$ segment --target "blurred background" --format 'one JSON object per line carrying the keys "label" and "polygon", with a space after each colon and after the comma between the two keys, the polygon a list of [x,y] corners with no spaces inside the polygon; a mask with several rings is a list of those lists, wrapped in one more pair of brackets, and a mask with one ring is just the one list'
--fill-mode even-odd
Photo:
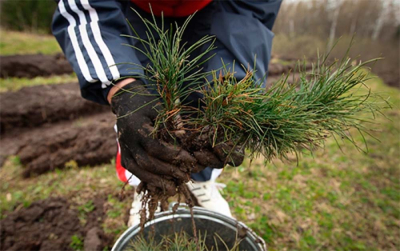
{"label": "blurred background", "polygon": [[[283,4],[273,29],[276,35],[273,47],[274,55],[283,59],[297,60],[304,57],[314,59],[317,55],[317,51],[324,53],[340,38],[340,42],[332,53],[332,57],[341,57],[348,48],[352,38],[357,44],[350,51],[351,56],[364,60],[379,57],[386,58],[375,65],[373,70],[386,80],[389,84],[394,85],[399,83],[398,69],[399,65],[400,12],[399,14],[400,0],[286,0]],[[2,29],[43,34],[51,34],[50,24],[56,5],[55,1],[20,1],[2,0],[0,8],[1,13],[0,20]],[[57,47],[52,44],[52,48],[42,49],[44,54],[50,53],[52,49],[57,52]],[[2,54],[13,53],[2,50]]]}
{"label": "blurred background", "polygon": [[[309,64],[317,61],[317,53],[324,54],[335,44],[329,59],[342,58],[353,41],[349,54],[354,59],[363,61],[379,57],[383,59],[371,65],[371,79],[366,83],[372,90],[389,99],[393,108],[386,110],[369,126],[372,132],[364,137],[354,134],[362,150],[357,150],[349,142],[340,142],[340,148],[333,138],[326,141],[325,146],[312,154],[305,152],[297,162],[295,156],[287,161],[275,160],[267,164],[260,158],[236,168],[226,168],[220,180],[228,185],[224,193],[236,218],[246,223],[266,241],[270,250],[400,250],[400,171],[399,167],[400,111],[400,0],[285,0],[282,6],[274,27],[273,55],[270,66],[269,81],[272,82],[295,67],[297,60],[305,60]],[[1,250],[107,250],[124,230],[133,191],[119,182],[114,172],[115,137],[112,127],[115,120],[109,109],[81,99],[76,78],[50,31],[50,23],[57,4],[53,1],[41,0],[33,1],[0,0],[0,116],[1,123],[0,156],[0,187]]]}
{"label": "blurred background", "polygon": [[400,1],[392,0],[322,0],[310,1],[305,0],[301,1],[288,1],[283,4],[274,27],[275,37],[273,51],[276,55],[284,58],[299,59],[303,57],[310,58],[316,58],[316,47],[322,53],[326,51],[333,46],[335,42],[340,41],[332,52],[331,57],[341,58],[347,50],[351,40],[354,39],[354,45],[350,51],[351,57],[365,60],[380,57],[385,57],[373,67],[373,71],[385,80],[390,85],[399,85],[399,67],[400,53],[399,49],[400,27]]}

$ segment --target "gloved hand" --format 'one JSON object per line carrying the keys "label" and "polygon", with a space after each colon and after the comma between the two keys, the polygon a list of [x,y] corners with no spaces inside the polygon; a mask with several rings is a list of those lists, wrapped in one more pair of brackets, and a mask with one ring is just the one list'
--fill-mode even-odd
{"label": "gloved hand", "polygon": [[124,167],[139,178],[143,182],[145,182],[148,188],[158,188],[170,195],[174,195],[177,190],[173,179],[179,179],[184,182],[188,182],[190,178],[188,174],[193,169],[197,170],[205,167],[197,165],[196,159],[187,152],[179,147],[154,138],[150,134],[154,130],[153,123],[157,116],[158,98],[150,94],[145,87],[142,81],[137,80],[126,85],[113,96],[111,100],[111,105],[113,113],[117,115],[118,136],[121,149],[121,162]]}

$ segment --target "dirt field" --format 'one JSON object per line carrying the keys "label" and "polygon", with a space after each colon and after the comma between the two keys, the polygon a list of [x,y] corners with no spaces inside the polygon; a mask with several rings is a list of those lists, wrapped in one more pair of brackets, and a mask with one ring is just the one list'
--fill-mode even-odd
{"label": "dirt field", "polygon": [[70,244],[71,240],[75,236],[83,237],[83,242],[85,250],[102,250],[103,247],[110,246],[112,239],[104,234],[101,225],[104,220],[104,204],[106,200],[106,196],[93,198],[93,202],[89,205],[88,210],[91,210],[84,224],[81,224],[80,217],[85,213],[83,209],[72,209],[70,203],[67,199],[55,197],[35,202],[31,206],[9,214],[5,219],[1,221],[1,237],[2,249],[7,250],[46,250],[50,251],[57,250],[73,250],[83,243],[75,242],[75,246]]}
{"label": "dirt field", "polygon": [[4,78],[7,77],[25,77],[32,78],[38,76],[43,76],[58,75],[72,73],[72,68],[68,62],[62,54],[50,55],[33,54],[31,55],[24,55],[4,56],[0,56],[0,77]]}
{"label": "dirt field", "polygon": [[[5,166],[0,170],[2,187],[1,238],[1,250],[99,250],[110,249],[115,239],[124,230],[132,191],[128,189],[128,196],[121,196],[122,184],[117,181],[111,162],[116,152],[115,133],[113,129],[115,118],[108,107],[95,104],[81,99],[77,83],[28,87],[15,92],[7,92],[0,94],[1,137],[0,164]],[[283,247],[311,250],[318,247],[325,249],[336,247],[351,249],[344,241],[347,237],[340,237],[342,242],[325,238],[328,244],[319,243],[320,233],[326,224],[332,224],[339,228],[341,221],[318,223],[310,215],[298,218],[291,216],[291,211],[295,204],[288,206],[278,199],[283,198],[285,203],[297,201],[299,209],[305,215],[310,209],[301,208],[309,198],[295,198],[296,191],[307,191],[314,194],[314,190],[309,191],[304,184],[312,184],[319,189],[320,184],[315,185],[313,180],[321,178],[327,184],[338,177],[330,177],[332,169],[325,169],[321,159],[334,157],[324,152],[316,155],[317,160],[311,159],[299,164],[321,163],[322,167],[314,169],[310,166],[300,170],[295,165],[281,170],[281,164],[276,164],[264,169],[242,167],[226,171],[222,178],[228,184],[226,196],[236,217],[247,223],[261,235],[269,245],[279,250]],[[63,59],[58,56],[31,55],[14,57],[2,58],[2,76],[34,77],[40,75],[62,74],[70,71]],[[381,230],[383,234],[377,234],[378,246],[388,250],[397,246],[399,242],[390,236],[400,225],[393,220],[398,211],[388,211],[389,218],[375,224],[377,231]],[[336,213],[339,207],[335,201],[323,208],[319,206],[330,200],[330,192],[321,192],[320,197],[322,201],[317,201],[319,210],[312,208],[313,216],[318,210],[340,218]],[[269,83],[277,80],[282,73],[290,71],[294,66],[294,62],[285,64],[275,63],[270,66]],[[356,238],[364,241],[351,243],[355,249],[374,241],[373,234],[367,233]],[[391,159],[386,162],[390,168],[384,171],[394,175],[398,173],[391,167],[399,161]],[[260,187],[260,182],[244,183],[239,176],[261,181],[269,187]],[[383,161],[379,152],[369,158]],[[335,191],[342,191],[339,184],[349,184],[339,180]],[[351,171],[342,166],[345,161],[338,168],[351,175]],[[395,120],[399,115],[397,110],[391,115]],[[290,186],[291,179],[297,179],[295,185]],[[383,237],[384,231],[390,231],[389,236]],[[334,158],[341,158],[336,149]],[[371,226],[362,221],[361,227]],[[315,174],[308,180],[308,172]],[[397,198],[390,189],[389,195]],[[347,231],[357,231],[349,226]],[[343,201],[343,205],[347,206],[349,201]],[[365,219],[370,219],[371,215],[365,215]],[[20,71],[21,67],[30,70]],[[275,182],[282,178],[281,184]],[[291,188],[282,189],[286,185]],[[305,244],[300,241],[304,237]],[[346,215],[351,220],[351,215]]]}
{"label": "dirt field", "polygon": [[73,160],[80,165],[95,165],[108,162],[114,156],[116,149],[113,126],[115,119],[108,106],[103,106],[81,99],[77,83],[69,84],[28,87],[16,92],[0,94],[0,104],[2,108],[0,112],[1,120],[1,139],[2,147],[0,153],[2,163],[9,155],[19,155],[22,164],[26,165],[24,176],[29,176],[34,173],[40,174],[56,168],[62,168],[66,162]]}
{"label": "dirt field", "polygon": [[27,128],[35,128],[45,124],[54,123],[60,121],[74,120],[86,116],[97,114],[102,112],[109,113],[110,109],[108,106],[102,106],[95,103],[82,99],[80,93],[77,83],[52,85],[40,86],[36,86],[28,88],[24,88],[20,91],[8,93],[0,93],[0,105],[2,108],[0,112],[1,120],[1,134],[8,134],[19,130]]}

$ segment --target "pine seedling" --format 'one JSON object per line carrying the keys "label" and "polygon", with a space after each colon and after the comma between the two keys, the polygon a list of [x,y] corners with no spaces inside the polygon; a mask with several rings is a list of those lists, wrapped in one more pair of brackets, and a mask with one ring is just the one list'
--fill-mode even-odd
{"label": "pine seedling", "polygon": [[[141,18],[148,29],[146,38],[141,38],[131,26],[137,40],[143,45],[144,50],[136,46],[128,45],[141,52],[150,59],[151,65],[143,66],[145,75],[141,76],[149,81],[148,87],[156,90],[163,105],[155,124],[155,135],[164,130],[174,137],[174,131],[185,129],[192,139],[206,134],[212,147],[221,142],[232,142],[249,150],[250,156],[262,154],[268,161],[275,157],[286,158],[289,153],[299,154],[302,149],[311,149],[322,144],[324,139],[330,136],[340,139],[350,140],[357,148],[358,146],[348,130],[354,127],[360,134],[367,133],[361,113],[369,112],[374,117],[381,108],[382,103],[377,102],[378,97],[372,94],[365,83],[370,77],[364,67],[375,60],[353,65],[351,59],[347,55],[341,60],[327,65],[328,55],[320,57],[310,73],[305,71],[305,61],[297,67],[301,77],[293,84],[288,83],[289,76],[283,77],[266,90],[263,86],[262,80],[255,80],[254,71],[246,69],[247,75],[238,81],[235,77],[234,66],[230,69],[223,63],[221,69],[211,72],[202,72],[201,65],[209,59],[205,57],[214,49],[213,37],[207,36],[187,48],[186,44],[182,44],[182,36],[193,15],[187,19],[181,27],[176,26],[165,29],[163,21],[159,28],[153,15],[153,21]],[[186,106],[181,103],[193,92],[200,92],[203,96],[198,107]],[[208,43],[205,51],[191,60],[189,54]],[[206,81],[208,75],[212,75],[212,81]],[[184,144],[190,146],[190,141]]]}
{"label": "pine seedling", "polygon": [[207,243],[207,233],[203,231],[203,235],[199,230],[198,236],[199,236],[197,241],[186,232],[182,231],[174,233],[170,235],[161,236],[159,243],[155,239],[150,233],[150,237],[145,238],[139,235],[132,240],[130,242],[125,249],[127,251],[139,251],[162,250],[185,251],[218,251],[218,244],[223,245],[225,250],[230,251],[235,251],[239,250],[240,241],[234,243],[233,247],[229,247],[220,236],[216,233],[210,234],[214,236],[214,243]]}
{"label": "pine seedling", "polygon": [[[268,161],[275,157],[286,158],[289,153],[298,154],[305,148],[310,150],[322,144],[325,139],[329,136],[348,140],[358,147],[350,133],[350,129],[355,129],[362,135],[369,132],[364,123],[371,122],[373,117],[388,103],[377,95],[372,94],[370,90],[364,83],[370,78],[364,67],[373,60],[355,65],[351,65],[351,59],[347,57],[326,66],[326,55],[315,65],[310,73],[302,70],[306,67],[299,67],[300,79],[293,84],[288,83],[288,76],[282,78],[266,90],[261,83],[254,80],[254,72],[247,69],[247,75],[242,80],[237,80],[233,73],[224,68],[219,77],[213,72],[213,82],[202,89],[204,108],[196,120],[191,121],[194,127],[200,130],[205,128],[212,133],[212,145],[217,144],[219,140],[230,141],[237,145],[243,145],[248,151],[251,156],[262,154]],[[368,119],[364,119],[361,115],[367,113],[372,116]]]}

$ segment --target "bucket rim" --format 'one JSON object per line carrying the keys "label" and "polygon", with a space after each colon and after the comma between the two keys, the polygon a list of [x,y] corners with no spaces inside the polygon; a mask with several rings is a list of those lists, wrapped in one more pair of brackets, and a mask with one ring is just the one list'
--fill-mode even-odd
{"label": "bucket rim", "polygon": [[[200,207],[194,205],[193,209],[193,213],[195,218],[206,219],[214,221],[224,225],[232,229],[232,225],[236,229],[246,229],[246,237],[243,239],[250,239],[254,245],[260,249],[258,250],[266,251],[267,249],[265,241],[259,236],[250,228],[247,225],[240,221],[231,217]],[[176,218],[191,217],[190,210],[186,207],[180,205],[175,213],[171,210],[156,213],[154,219],[149,221],[145,223],[144,228],[148,227],[162,221],[168,220]],[[139,233],[140,229],[139,223],[130,227],[125,231],[121,235],[117,240],[110,251],[120,251],[125,245],[127,240],[129,240],[137,234]]]}

